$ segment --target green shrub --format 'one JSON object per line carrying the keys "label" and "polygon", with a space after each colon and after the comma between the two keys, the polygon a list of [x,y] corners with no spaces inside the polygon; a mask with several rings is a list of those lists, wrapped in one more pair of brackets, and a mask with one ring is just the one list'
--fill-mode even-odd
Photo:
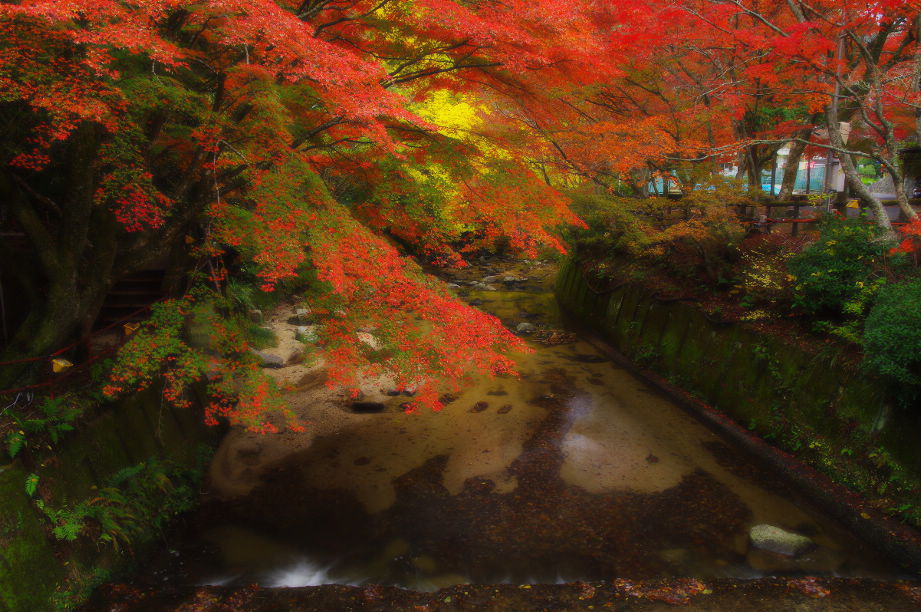
{"label": "green shrub", "polygon": [[6,452],[11,458],[17,456],[24,448],[49,442],[54,445],[58,444],[64,434],[74,429],[73,423],[80,417],[86,407],[74,393],[56,397],[57,398],[46,397],[41,401],[36,412],[27,417],[12,413],[10,415],[16,427],[6,435]]}
{"label": "green shrub", "polygon": [[760,304],[778,306],[782,303],[790,303],[791,279],[788,272],[788,262],[797,255],[802,243],[789,235],[777,233],[755,235],[740,244],[740,260],[736,276],[738,280],[737,288],[744,292],[741,302],[744,309]]}
{"label": "green shrub", "polygon": [[[73,541],[82,536],[94,537],[99,545],[107,544],[117,550],[124,546],[131,548],[156,536],[171,519],[195,506],[205,456],[201,455],[201,465],[195,468],[184,467],[171,461],[152,457],[145,462],[119,470],[95,495],[75,503],[53,508],[41,499],[35,500],[36,506],[46,515],[52,526],[52,533],[58,540]],[[27,492],[33,495],[36,491],[38,476],[30,475],[26,483]]]}
{"label": "green shrub", "polygon": [[821,221],[820,238],[801,253],[790,260],[789,269],[794,279],[793,291],[794,305],[810,314],[842,314],[847,303],[855,301],[865,288],[877,275],[876,266],[891,245],[882,238],[882,231],[877,225],[866,223],[863,219],[847,220],[829,216]]}
{"label": "green shrub", "polygon": [[883,287],[875,304],[866,320],[863,337],[866,367],[898,384],[913,388],[921,387],[921,279]]}

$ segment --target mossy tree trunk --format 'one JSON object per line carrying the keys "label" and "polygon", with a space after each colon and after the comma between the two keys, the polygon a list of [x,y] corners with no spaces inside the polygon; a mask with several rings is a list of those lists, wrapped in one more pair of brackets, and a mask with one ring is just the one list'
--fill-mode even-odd
{"label": "mossy tree trunk", "polygon": [[[26,316],[11,334],[8,344],[0,353],[0,361],[46,355],[86,335],[90,330],[110,288],[117,279],[143,269],[181,244],[181,238],[195,216],[196,206],[181,206],[167,221],[166,226],[155,232],[125,233],[110,210],[97,204],[94,197],[100,174],[98,156],[105,137],[97,126],[84,123],[56,153],[54,165],[42,173],[31,174],[13,169],[0,158],[0,198],[8,204],[9,218],[24,235],[28,246],[0,245],[0,258],[11,265],[3,271],[16,278],[18,285],[27,288],[23,295],[11,296],[25,305]],[[38,373],[33,365],[0,368],[0,389],[16,386]],[[195,172],[190,170],[190,179],[181,181],[183,195],[191,195],[197,188]]]}

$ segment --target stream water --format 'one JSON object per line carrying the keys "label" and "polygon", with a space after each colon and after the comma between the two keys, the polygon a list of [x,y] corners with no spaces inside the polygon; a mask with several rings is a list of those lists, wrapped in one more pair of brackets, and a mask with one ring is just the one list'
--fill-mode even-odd
{"label": "stream water", "polygon": [[[136,580],[140,584],[260,584],[270,586],[385,583],[425,590],[461,583],[535,583],[670,576],[747,578],[783,572],[892,578],[895,572],[879,555],[808,505],[779,478],[727,443],[667,399],[615,365],[586,342],[578,339],[551,347],[533,342],[534,351],[520,359],[520,378],[484,379],[455,397],[443,412],[403,415],[394,397],[383,412],[355,421],[278,462],[249,494],[230,501],[207,501]],[[541,328],[565,329],[546,281],[501,283],[498,291],[461,290],[461,294],[513,327],[526,320]],[[809,536],[819,546],[797,560],[749,550],[749,528],[764,522]]]}

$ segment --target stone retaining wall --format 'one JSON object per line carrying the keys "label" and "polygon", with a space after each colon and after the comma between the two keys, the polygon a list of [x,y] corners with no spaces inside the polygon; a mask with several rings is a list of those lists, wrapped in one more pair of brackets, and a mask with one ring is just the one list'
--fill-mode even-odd
{"label": "stone retaining wall", "polygon": [[118,471],[157,456],[187,466],[195,466],[200,444],[214,442],[216,432],[204,426],[197,411],[175,409],[163,403],[156,391],[148,391],[116,403],[78,431],[65,438],[52,455],[39,460],[40,464],[27,467],[19,460],[0,464],[0,610],[12,612],[35,612],[52,609],[50,595],[65,582],[78,583],[96,568],[116,571],[130,564],[133,555],[128,551],[115,552],[111,547],[80,541],[65,545],[48,535],[48,521],[33,504],[25,489],[26,478],[31,473],[39,474],[41,486],[49,487],[53,506],[77,502],[91,497]]}
{"label": "stone retaining wall", "polygon": [[816,432],[855,453],[868,453],[872,449],[848,447],[856,440],[870,440],[875,447],[883,448],[906,469],[921,475],[921,447],[918,443],[920,430],[914,415],[895,412],[887,405],[882,384],[842,364],[842,347],[832,347],[815,356],[740,324],[713,321],[692,304],[660,300],[639,284],[626,284],[608,293],[598,294],[588,286],[575,262],[567,261],[557,279],[556,294],[563,309],[604,338],[627,357],[704,400],[739,423],[767,436],[773,434],[770,424],[780,418]]}

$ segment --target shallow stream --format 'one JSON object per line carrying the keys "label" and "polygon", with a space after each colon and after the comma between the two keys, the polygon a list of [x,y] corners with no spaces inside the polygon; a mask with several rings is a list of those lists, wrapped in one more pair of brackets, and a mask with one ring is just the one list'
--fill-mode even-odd
{"label": "shallow stream", "polygon": [[[882,558],[811,507],[783,481],[577,337],[553,346],[532,342],[533,352],[520,359],[520,378],[482,380],[455,397],[442,412],[404,415],[397,405],[406,398],[391,398],[385,411],[354,422],[278,462],[249,494],[230,501],[208,501],[136,580],[142,584],[260,584],[267,586],[386,583],[424,590],[460,583],[536,583],[676,576],[747,578],[779,573],[887,577],[897,574]],[[460,293],[513,328],[525,321],[540,329],[566,329],[553,300],[547,271],[528,279],[498,284],[497,290],[460,289]],[[749,549],[749,528],[764,522],[811,537],[818,548],[795,560]]]}

